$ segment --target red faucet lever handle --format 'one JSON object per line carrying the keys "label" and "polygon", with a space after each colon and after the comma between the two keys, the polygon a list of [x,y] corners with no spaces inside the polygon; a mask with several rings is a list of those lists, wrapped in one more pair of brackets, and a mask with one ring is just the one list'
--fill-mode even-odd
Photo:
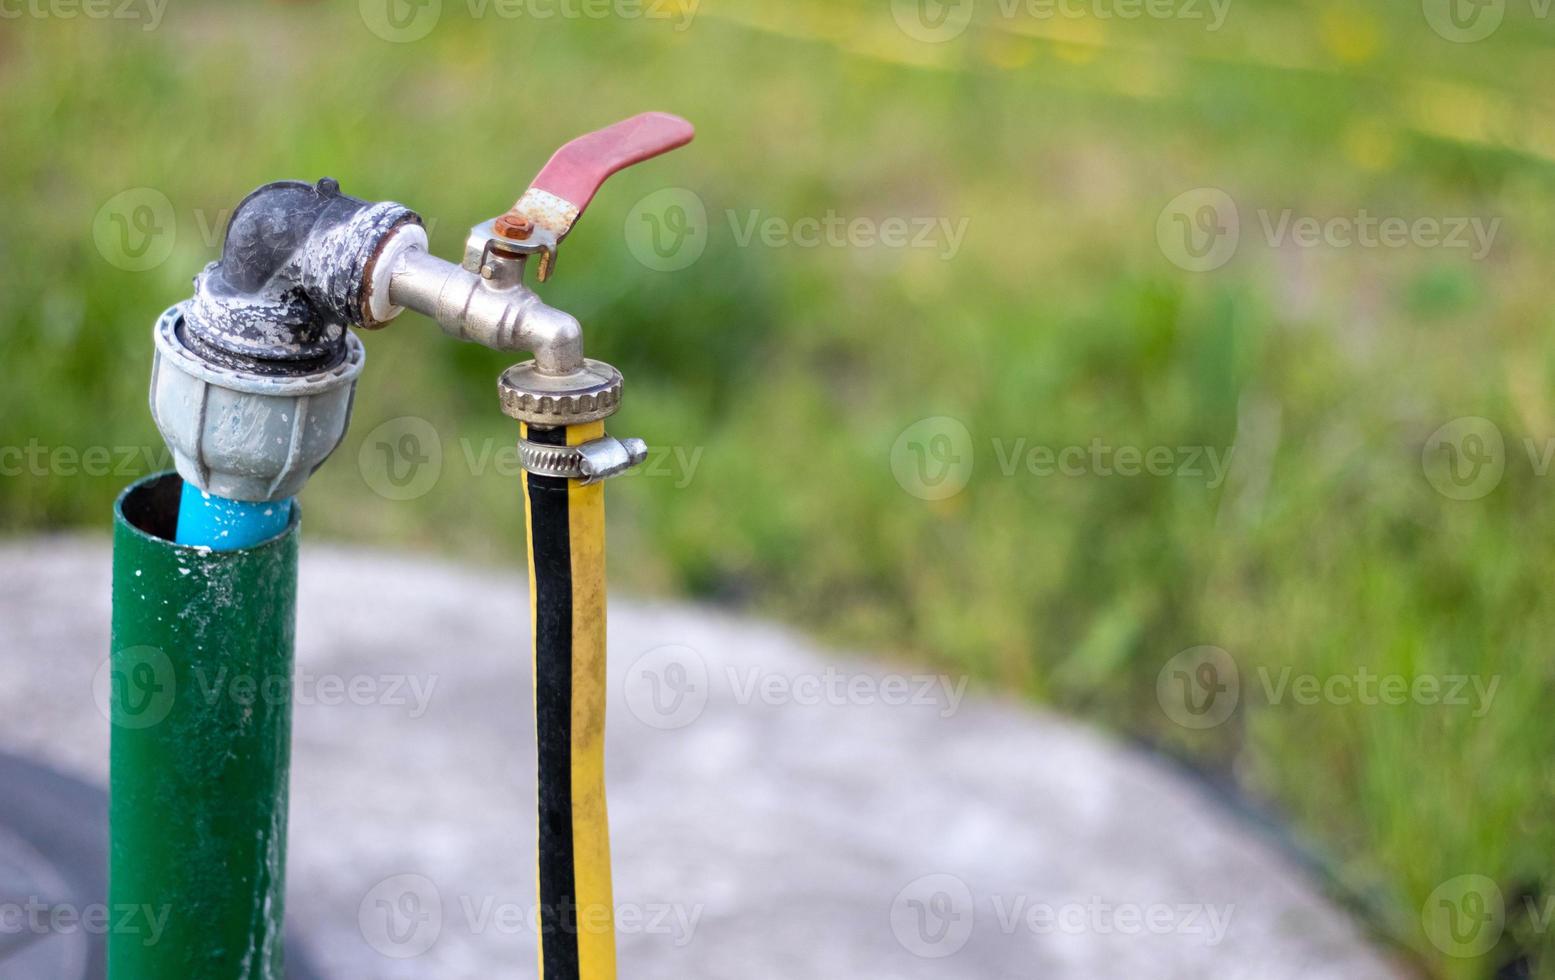
{"label": "red faucet lever handle", "polygon": [[502,237],[527,241],[531,250],[539,252],[539,278],[544,282],[554,269],[556,245],[565,238],[607,177],[623,168],[685,145],[693,138],[694,128],[687,120],[664,112],[646,112],[571,140],[556,151],[508,213],[495,220],[494,231]]}
{"label": "red faucet lever handle", "polygon": [[578,214],[582,214],[606,178],[624,168],[687,144],[693,137],[695,128],[685,119],[663,112],[646,112],[621,121],[603,129],[577,137],[557,150],[531,183],[529,188],[546,192],[570,204]]}

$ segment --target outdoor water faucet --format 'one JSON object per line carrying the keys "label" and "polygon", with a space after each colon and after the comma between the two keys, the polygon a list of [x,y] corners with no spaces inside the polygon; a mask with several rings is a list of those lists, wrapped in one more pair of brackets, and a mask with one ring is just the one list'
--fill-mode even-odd
{"label": "outdoor water faucet", "polygon": [[[559,247],[607,177],[625,167],[686,144],[695,132],[685,119],[650,111],[572,140],[555,153],[508,212],[473,226],[466,240],[462,260],[457,266],[429,254],[424,230],[417,223],[398,226],[389,235],[369,275],[369,317],[385,321],[407,307],[432,317],[451,335],[496,349],[532,351],[535,360],[509,368],[498,381],[504,412],[536,427],[575,425],[605,418],[618,408],[622,380],[614,367],[584,357],[582,329],[575,318],[542,302],[523,282],[529,257],[538,259],[537,278],[543,282],[555,272]],[[620,443],[606,437],[597,445],[583,447],[577,463],[583,477],[600,480],[643,460],[647,449],[638,439]],[[526,466],[539,473],[544,453],[525,453]]]}
{"label": "outdoor water faucet", "polygon": [[542,282],[555,272],[558,248],[610,173],[688,142],[693,129],[678,117],[648,112],[563,145],[509,211],[472,227],[458,263],[433,256],[421,217],[401,204],[350,198],[334,180],[270,182],[249,194],[230,217],[221,257],[195,276],[194,295],[157,318],[151,396],[152,414],[172,453],[181,480],[162,474],[128,488],[117,506],[112,660],[117,677],[165,665],[166,690],[182,686],[163,724],[141,725],[121,696],[113,703],[111,893],[124,906],[198,909],[177,923],[177,939],[160,946],[109,937],[110,972],[117,977],[183,977],[197,959],[203,976],[280,978],[285,971],[282,926],[291,701],[285,695],[252,703],[195,697],[184,679],[215,664],[291,691],[299,513],[291,500],[344,437],[366,351],[355,330],[383,327],[406,308],[427,314],[451,335],[499,350],[533,352],[498,378],[501,408],[517,425],[529,584],[536,748],[536,832],[541,974],[554,980],[615,980],[615,952],[603,762],[607,672],[604,480],[644,460],[646,444],[606,434],[603,420],[619,408],[623,379],[614,366],[584,357],[582,328],[574,317],[543,302],[524,281],[532,256]]}
{"label": "outdoor water faucet", "polygon": [[[535,359],[511,367],[498,382],[503,411],[538,428],[575,425],[606,418],[620,405],[621,376],[612,366],[584,357],[582,327],[572,315],[544,303],[524,282],[528,259],[537,256],[540,282],[554,274],[559,247],[609,174],[684,144],[693,136],[691,124],[675,116],[650,111],[573,140],[557,151],[510,210],[471,228],[458,264],[432,255],[421,216],[394,201],[372,203],[345,195],[333,179],[273,182],[251,192],[231,216],[221,257],[196,275],[194,298],[169,309],[158,322],[151,408],[183,478],[201,491],[240,501],[281,501],[294,495],[342,440],[365,350],[348,328],[379,329],[408,307],[434,319],[449,335],[497,350],[531,352]],[[618,441],[606,436],[574,452],[561,470],[555,453],[520,452],[532,471],[595,480],[620,472],[646,457],[641,440]]]}

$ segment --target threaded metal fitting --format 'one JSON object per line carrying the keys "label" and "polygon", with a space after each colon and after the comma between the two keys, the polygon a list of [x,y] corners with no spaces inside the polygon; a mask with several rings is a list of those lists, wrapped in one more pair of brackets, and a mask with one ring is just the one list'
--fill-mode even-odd
{"label": "threaded metal fitting", "polygon": [[365,362],[365,349],[354,333],[346,332],[344,357],[334,366],[304,375],[282,376],[253,373],[202,358],[189,349],[183,338],[185,304],[181,303],[163,313],[154,327],[155,352],[150,395],[151,412],[184,480],[211,494],[233,500],[270,502],[297,495],[312,472],[336,449],[347,429],[355,383]]}
{"label": "threaded metal fitting", "polygon": [[622,391],[622,377],[619,371],[605,362],[585,358],[583,369],[568,375],[549,375],[539,371],[536,360],[526,361],[508,368],[499,378],[498,387],[503,412],[511,417],[534,425],[548,427],[576,425],[608,418],[619,408]]}

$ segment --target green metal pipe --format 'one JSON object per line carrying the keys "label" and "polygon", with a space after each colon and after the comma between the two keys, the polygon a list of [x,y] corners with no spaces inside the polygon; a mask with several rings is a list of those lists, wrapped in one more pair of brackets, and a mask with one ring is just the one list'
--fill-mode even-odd
{"label": "green metal pipe", "polygon": [[165,914],[167,923],[154,944],[141,934],[109,932],[108,955],[111,980],[280,980],[285,976],[282,932],[299,512],[296,507],[284,532],[251,548],[222,552],[174,543],[182,481],[168,472],[139,481],[121,495],[115,506],[111,666],[110,909],[136,907]]}

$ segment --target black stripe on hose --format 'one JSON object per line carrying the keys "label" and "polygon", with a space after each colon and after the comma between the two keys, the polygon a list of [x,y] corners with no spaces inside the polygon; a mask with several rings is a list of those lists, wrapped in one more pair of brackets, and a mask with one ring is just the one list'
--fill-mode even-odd
{"label": "black stripe on hose", "polygon": [[[540,927],[545,980],[579,980],[579,964],[571,790],[572,588],[567,479],[530,475],[528,479],[536,614],[536,718],[538,753],[538,867],[541,908]],[[533,442],[548,445],[566,445],[566,428],[541,429],[530,427],[528,437]]]}

